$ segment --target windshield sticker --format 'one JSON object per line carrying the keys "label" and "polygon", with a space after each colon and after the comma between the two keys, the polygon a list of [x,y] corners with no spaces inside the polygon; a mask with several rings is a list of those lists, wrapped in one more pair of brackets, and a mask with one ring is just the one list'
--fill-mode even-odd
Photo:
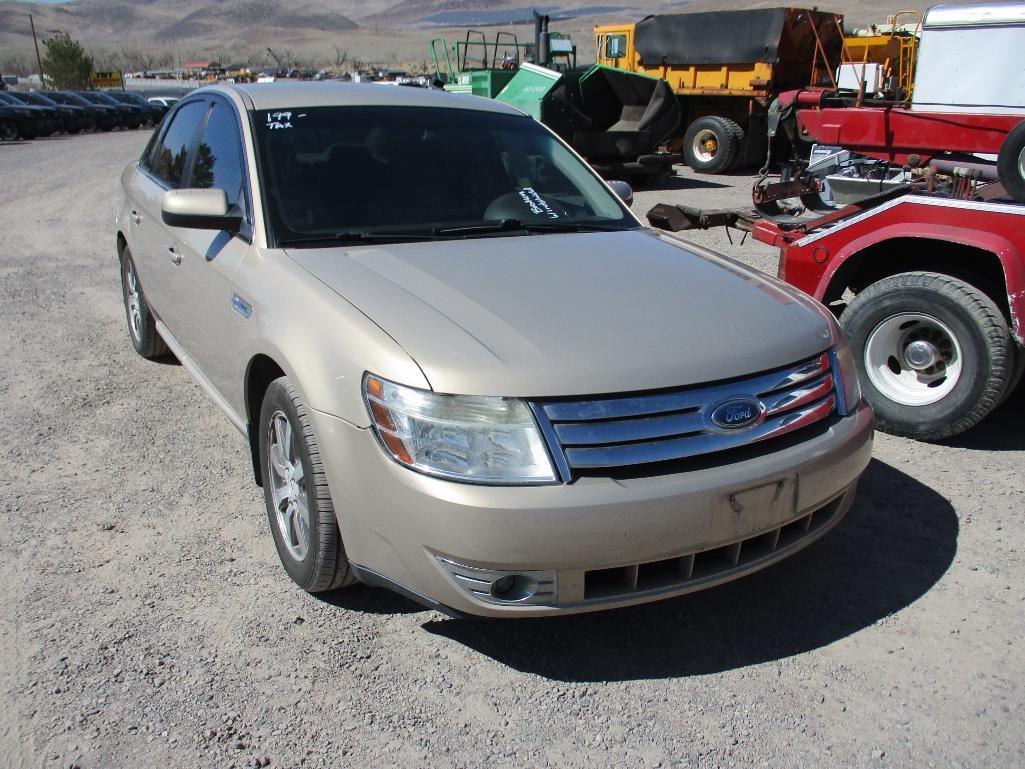
{"label": "windshield sticker", "polygon": [[[268,112],[266,115],[266,125],[269,130],[276,130],[293,128],[293,111],[279,111],[277,112]],[[299,113],[294,116],[295,120],[305,117],[307,113]]]}
{"label": "windshield sticker", "polygon": [[531,187],[520,188],[519,195],[534,215],[544,215],[551,219],[557,219],[560,217],[545,200]]}

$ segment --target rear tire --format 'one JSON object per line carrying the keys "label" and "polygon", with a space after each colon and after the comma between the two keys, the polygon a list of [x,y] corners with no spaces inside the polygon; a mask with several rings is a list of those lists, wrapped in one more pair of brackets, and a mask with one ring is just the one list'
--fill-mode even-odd
{"label": "rear tire", "polygon": [[997,162],[998,178],[1011,197],[1019,203],[1025,203],[1025,120],[1009,132],[1000,148]]}
{"label": "rear tire", "polygon": [[130,339],[137,353],[147,359],[159,358],[169,354],[169,349],[157,331],[154,318],[150,310],[137,275],[130,251],[126,245],[120,257],[122,291]]}
{"label": "rear tire", "polygon": [[1014,344],[1005,319],[992,300],[972,285],[940,273],[908,272],[885,278],[864,289],[852,300],[840,317],[840,325],[853,349],[864,394],[875,410],[877,427],[884,432],[924,440],[939,440],[961,433],[983,420],[1005,397],[1014,372]]}
{"label": "rear tire", "polygon": [[354,584],[357,580],[346,556],[318,446],[306,406],[287,377],[281,377],[270,383],[263,400],[259,420],[259,448],[266,508],[278,555],[283,567],[293,581],[309,593],[320,592]]}
{"label": "rear tire", "polygon": [[692,122],[685,133],[683,143],[683,152],[686,163],[694,170],[703,173],[721,173],[726,171],[732,166],[738,155],[740,143],[743,133],[741,127],[733,120],[716,116],[706,116]]}

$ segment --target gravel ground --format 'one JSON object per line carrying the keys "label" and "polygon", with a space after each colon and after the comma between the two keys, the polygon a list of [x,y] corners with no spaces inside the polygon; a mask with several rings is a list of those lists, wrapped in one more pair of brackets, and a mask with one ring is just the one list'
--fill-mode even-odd
{"label": "gravel ground", "polygon": [[[356,588],[316,599],[297,590],[281,571],[242,439],[179,366],[145,362],[131,351],[121,307],[112,223],[119,171],[140,152],[148,136],[138,131],[0,145],[0,420],[4,427],[0,481],[0,767],[421,767],[1020,767],[1025,765],[1025,566],[1022,559],[1025,449],[1025,389],[973,433],[938,446],[880,436],[856,506],[837,529],[812,547],[756,576],[691,596],[627,610],[546,621],[455,621],[378,590]],[[660,190],[637,193],[639,213],[660,198],[716,207],[744,204],[751,178],[684,176]],[[765,270],[775,270],[775,253],[760,244],[730,245],[720,230],[695,237]]]}

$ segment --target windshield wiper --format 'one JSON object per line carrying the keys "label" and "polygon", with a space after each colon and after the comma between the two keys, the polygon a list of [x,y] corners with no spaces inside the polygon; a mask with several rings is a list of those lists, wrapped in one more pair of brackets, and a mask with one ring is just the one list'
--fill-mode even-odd
{"label": "windshield wiper", "polygon": [[339,245],[357,243],[413,242],[438,239],[432,232],[397,233],[358,231],[343,231],[335,233],[278,239],[277,244],[282,247],[320,244]]}
{"label": "windshield wiper", "polygon": [[482,223],[478,225],[451,227],[437,227],[432,230],[433,234],[439,236],[452,236],[486,234],[508,232],[540,232],[544,233],[621,231],[625,227],[581,222],[546,222],[542,223],[524,222],[520,219],[508,218],[499,221]]}

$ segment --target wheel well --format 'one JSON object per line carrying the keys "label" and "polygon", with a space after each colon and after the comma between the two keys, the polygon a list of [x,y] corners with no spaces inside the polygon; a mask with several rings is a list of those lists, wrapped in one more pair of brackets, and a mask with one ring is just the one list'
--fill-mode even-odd
{"label": "wheel well", "polygon": [[285,375],[281,367],[270,357],[262,354],[254,357],[249,364],[246,377],[245,396],[249,443],[255,479],[259,486],[263,486],[261,464],[259,458],[259,441],[258,422],[263,399],[270,383],[280,377]]}
{"label": "wheel well", "polygon": [[992,299],[1010,324],[1011,320],[1003,268],[997,255],[990,251],[962,244],[922,238],[895,238],[879,242],[848,257],[832,277],[823,297],[823,303],[828,306],[841,300],[847,289],[855,294],[872,284],[888,276],[911,271],[927,271],[940,273],[962,280],[980,290]]}

